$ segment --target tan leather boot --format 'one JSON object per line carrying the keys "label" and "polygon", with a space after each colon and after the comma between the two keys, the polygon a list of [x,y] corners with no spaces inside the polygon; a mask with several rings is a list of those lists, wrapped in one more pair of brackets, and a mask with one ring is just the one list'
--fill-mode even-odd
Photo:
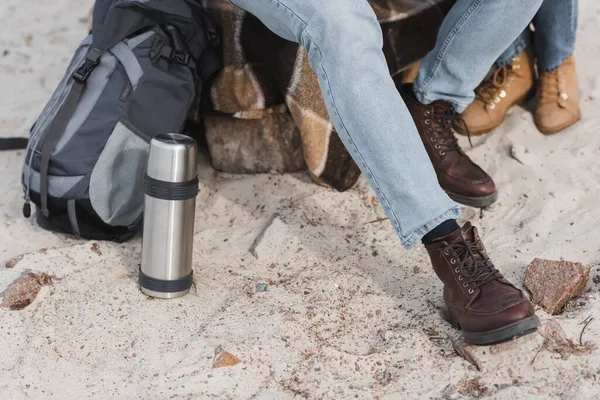
{"label": "tan leather boot", "polygon": [[443,297],[448,310],[451,322],[459,326],[466,341],[475,345],[488,345],[504,341],[536,331],[539,326],[539,321],[535,314],[534,306],[521,291],[503,277],[491,261],[476,228],[467,222],[463,227],[453,233],[426,246],[435,272],[444,284]]}
{"label": "tan leather boot", "polygon": [[578,81],[574,57],[570,57],[555,71],[541,74],[539,81],[539,90],[535,116],[535,122],[539,131],[547,135],[554,134],[570,126],[580,120],[581,116],[579,104],[579,98]]}
{"label": "tan leather boot", "polygon": [[490,132],[504,122],[507,112],[513,105],[523,103],[532,91],[535,73],[533,56],[531,50],[526,50],[521,53],[508,65],[498,68],[475,90],[476,96],[474,102],[461,114],[466,126],[455,123],[454,129],[461,134],[466,135],[468,131],[472,135],[480,135]]}

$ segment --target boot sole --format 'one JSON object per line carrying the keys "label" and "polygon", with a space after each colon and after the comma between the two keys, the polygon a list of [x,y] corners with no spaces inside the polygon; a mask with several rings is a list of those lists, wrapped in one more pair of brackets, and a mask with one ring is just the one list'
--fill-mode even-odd
{"label": "boot sole", "polygon": [[579,114],[575,120],[569,122],[564,124],[557,128],[551,129],[544,129],[540,127],[536,122],[536,125],[537,129],[543,134],[548,136],[556,134],[580,121],[581,119],[581,114]]}
{"label": "boot sole", "polygon": [[458,203],[469,206],[477,208],[484,208],[490,206],[496,202],[498,197],[498,193],[497,191],[490,195],[483,197],[469,197],[460,195],[447,191],[446,192],[451,199]]}
{"label": "boot sole", "polygon": [[471,332],[461,329],[460,325],[453,315],[448,311],[448,316],[451,323],[460,329],[466,342],[472,345],[483,346],[501,343],[515,339],[536,332],[540,325],[540,321],[536,315],[517,321],[513,323],[493,330],[481,332]]}

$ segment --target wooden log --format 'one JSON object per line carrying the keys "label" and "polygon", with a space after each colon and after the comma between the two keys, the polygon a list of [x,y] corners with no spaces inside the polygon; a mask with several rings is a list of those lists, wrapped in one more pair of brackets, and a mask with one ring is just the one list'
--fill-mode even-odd
{"label": "wooden log", "polygon": [[206,138],[212,160],[213,167],[219,171],[240,174],[246,173],[289,172],[298,172],[306,169],[300,133],[285,106],[280,106],[269,109],[238,113],[234,116],[209,116],[205,117]]}

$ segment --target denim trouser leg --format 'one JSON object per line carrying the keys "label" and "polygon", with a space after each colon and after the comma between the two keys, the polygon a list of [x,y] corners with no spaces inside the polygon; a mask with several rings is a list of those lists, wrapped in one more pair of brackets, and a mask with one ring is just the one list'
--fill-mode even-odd
{"label": "denim trouser leg", "polygon": [[541,72],[550,72],[557,69],[567,59],[572,56],[574,52],[578,21],[578,0],[544,0],[543,4],[533,21],[535,29],[534,41],[535,53],[538,67]]}
{"label": "denim trouser leg", "polygon": [[501,67],[510,64],[517,55],[518,55],[530,45],[531,41],[531,32],[528,26],[515,41],[511,45],[498,59],[495,63],[495,67]]}
{"label": "denim trouser leg", "polygon": [[[578,0],[545,0],[533,20],[535,29],[534,40],[534,48],[538,66],[540,72],[550,72],[557,69],[567,59],[573,55],[577,30],[578,16]],[[527,28],[521,35],[500,57],[496,62],[496,66],[502,66],[508,64],[531,43],[531,32]]]}
{"label": "denim trouser leg", "polygon": [[439,186],[435,173],[412,119],[391,78],[382,50],[382,32],[374,13],[367,0],[229,0],[234,4],[256,16],[275,33],[287,39],[300,43],[307,51],[311,66],[317,76],[332,122],[348,150],[363,172],[379,199],[404,245],[410,248],[425,234],[445,220],[459,217],[459,208]]}
{"label": "denim trouser leg", "polygon": [[542,0],[457,0],[441,26],[435,48],[424,59],[415,83],[415,93],[422,103],[428,104],[436,100],[446,100],[453,104],[458,112],[462,112],[474,99],[474,90],[485,77],[493,63],[524,30],[533,18],[542,3]]}

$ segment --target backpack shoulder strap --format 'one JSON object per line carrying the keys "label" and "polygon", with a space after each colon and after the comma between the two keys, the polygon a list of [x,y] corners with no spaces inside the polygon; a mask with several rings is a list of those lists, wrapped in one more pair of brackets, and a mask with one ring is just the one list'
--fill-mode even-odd
{"label": "backpack shoulder strap", "polygon": [[0,151],[15,150],[21,150],[27,148],[28,138],[20,138],[16,137],[14,138],[0,138]]}
{"label": "backpack shoulder strap", "polygon": [[45,217],[49,216],[47,200],[48,196],[48,172],[51,155],[56,145],[73,115],[82,96],[87,80],[94,69],[99,63],[102,51],[97,49],[92,49],[88,54],[84,62],[73,74],[71,78],[73,82],[71,89],[64,103],[48,130],[47,134],[41,149],[40,174],[40,198],[42,213]]}

